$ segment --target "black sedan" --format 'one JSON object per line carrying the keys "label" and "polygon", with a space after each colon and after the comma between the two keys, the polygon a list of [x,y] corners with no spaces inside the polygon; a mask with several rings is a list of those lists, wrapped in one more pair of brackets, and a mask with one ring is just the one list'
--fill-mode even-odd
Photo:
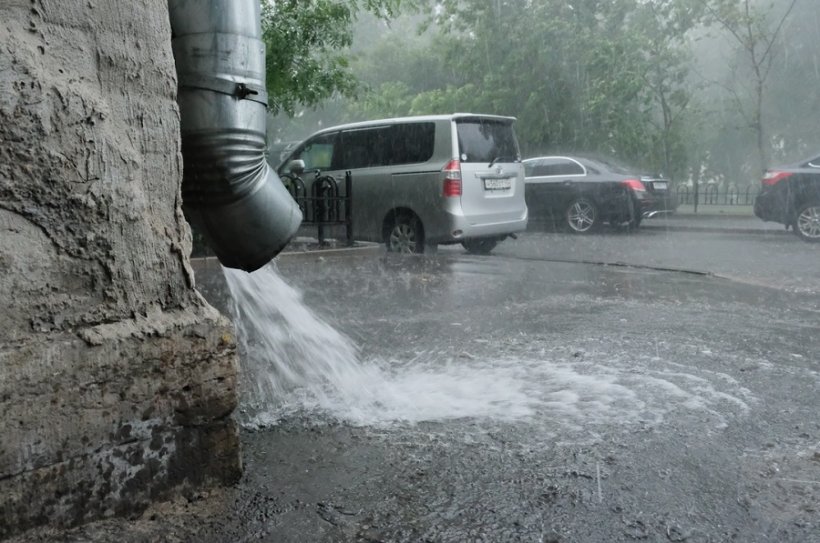
{"label": "black sedan", "polygon": [[604,222],[616,226],[638,227],[643,218],[672,211],[675,207],[667,180],[661,177],[641,175],[608,159],[561,156],[548,156],[523,160],[525,168],[525,193],[531,222],[546,221],[558,226],[565,226],[573,233],[583,233],[592,232]]}
{"label": "black sedan", "polygon": [[768,169],[763,177],[761,191],[756,198],[754,208],[755,215],[765,221],[777,222],[792,228],[797,235],[807,241],[820,242],[820,155],[811,159],[787,166]]}

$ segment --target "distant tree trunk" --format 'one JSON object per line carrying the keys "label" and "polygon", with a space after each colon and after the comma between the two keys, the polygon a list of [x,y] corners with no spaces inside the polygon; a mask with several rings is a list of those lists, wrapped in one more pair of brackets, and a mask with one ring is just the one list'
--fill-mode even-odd
{"label": "distant tree trunk", "polygon": [[737,0],[701,0],[714,21],[728,32],[740,46],[750,62],[754,78],[754,102],[751,114],[745,113],[755,134],[760,171],[765,170],[768,164],[770,151],[765,132],[764,105],[766,85],[774,58],[774,45],[786,21],[798,0],[790,0],[787,9],[778,20],[777,25],[771,26],[767,16],[773,8],[773,3],[765,13],[752,5],[752,0],[744,0],[738,5]]}
{"label": "distant tree trunk", "polygon": [[769,163],[769,147],[766,142],[764,115],[764,105],[763,105],[765,86],[765,82],[756,69],[756,101],[753,125],[756,135],[759,163],[759,168],[758,172],[764,171]]}

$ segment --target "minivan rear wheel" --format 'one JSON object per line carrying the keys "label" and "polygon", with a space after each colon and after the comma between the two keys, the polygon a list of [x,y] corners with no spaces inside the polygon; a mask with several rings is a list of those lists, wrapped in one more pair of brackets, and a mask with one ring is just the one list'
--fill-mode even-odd
{"label": "minivan rear wheel", "polygon": [[489,239],[485,238],[483,239],[472,239],[463,241],[462,245],[468,253],[479,255],[487,255],[495,248],[498,242],[496,239]]}
{"label": "minivan rear wheel", "polygon": [[796,214],[794,222],[794,231],[802,240],[813,242],[820,242],[820,202],[812,202],[801,205]]}
{"label": "minivan rear wheel", "polygon": [[389,252],[406,253],[408,254],[424,252],[424,235],[423,226],[417,216],[407,213],[401,213],[394,216],[385,231],[385,243]]}

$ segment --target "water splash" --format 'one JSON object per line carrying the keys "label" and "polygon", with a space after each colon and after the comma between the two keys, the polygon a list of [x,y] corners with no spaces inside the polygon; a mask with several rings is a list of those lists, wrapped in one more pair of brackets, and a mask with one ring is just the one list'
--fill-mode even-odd
{"label": "water splash", "polygon": [[532,415],[534,402],[524,389],[525,380],[507,367],[466,365],[461,362],[422,356],[403,364],[393,360],[360,360],[358,346],[310,310],[302,301],[301,293],[290,286],[269,266],[250,274],[226,268],[224,272],[233,302],[232,312],[237,329],[243,361],[241,378],[243,395],[240,411],[240,422],[251,427],[274,424],[282,418],[306,413],[329,416],[352,424],[373,425],[395,421],[417,422],[470,417],[489,417],[510,420]]}
{"label": "water splash", "polygon": [[284,419],[309,419],[311,424],[332,421],[371,426],[467,419],[489,419],[502,422],[527,421],[550,431],[559,427],[582,433],[597,425],[660,426],[670,414],[677,418],[691,412],[711,421],[714,428],[724,428],[731,417],[747,412],[751,395],[735,383],[726,383],[690,365],[662,359],[657,347],[650,360],[635,354],[641,348],[631,345],[615,345],[609,337],[606,348],[576,357],[571,348],[544,345],[534,338],[525,353],[504,355],[502,347],[489,345],[485,356],[462,357],[439,351],[423,351],[408,360],[400,355],[362,359],[358,346],[303,304],[301,293],[287,284],[270,265],[251,274],[225,268],[224,272],[233,302],[232,311],[240,342],[242,399],[237,419],[247,427],[273,426]]}

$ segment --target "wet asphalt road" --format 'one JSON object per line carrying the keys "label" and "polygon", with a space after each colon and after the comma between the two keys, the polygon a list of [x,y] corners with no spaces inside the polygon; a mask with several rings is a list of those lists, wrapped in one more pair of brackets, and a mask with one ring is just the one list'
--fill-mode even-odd
{"label": "wet asphalt road", "polygon": [[[820,250],[783,233],[681,232],[649,227],[634,234],[612,233],[580,238],[558,233],[532,232],[501,244],[491,256],[469,256],[458,247],[444,247],[433,257],[394,257],[379,251],[283,256],[276,260],[280,275],[304,292],[304,302],[359,344],[363,356],[409,365],[423,357],[426,364],[464,365],[478,372],[498,371],[534,399],[528,414],[508,419],[496,416],[358,426],[299,414],[273,427],[244,434],[245,476],[238,487],[157,509],[129,527],[129,540],[319,542],[375,541],[600,542],[640,541],[737,542],[819,542],[820,534]],[[225,295],[220,269],[206,264],[196,271],[200,288],[215,305],[224,307]],[[83,529],[83,538],[124,540],[111,523]]]}

